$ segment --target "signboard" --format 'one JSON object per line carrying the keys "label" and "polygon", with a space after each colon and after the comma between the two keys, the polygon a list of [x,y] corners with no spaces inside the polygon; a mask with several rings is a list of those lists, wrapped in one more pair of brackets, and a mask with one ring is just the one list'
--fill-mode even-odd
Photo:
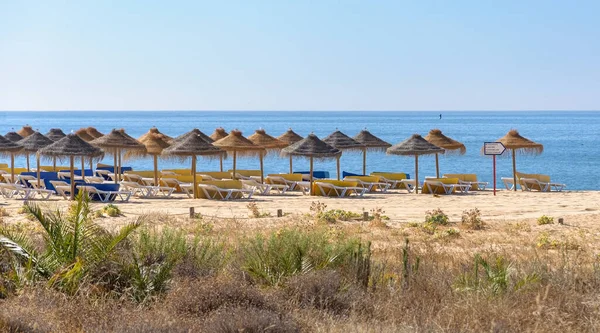
{"label": "signboard", "polygon": [[485,142],[484,145],[484,155],[499,155],[503,154],[506,149],[504,145],[500,142]]}

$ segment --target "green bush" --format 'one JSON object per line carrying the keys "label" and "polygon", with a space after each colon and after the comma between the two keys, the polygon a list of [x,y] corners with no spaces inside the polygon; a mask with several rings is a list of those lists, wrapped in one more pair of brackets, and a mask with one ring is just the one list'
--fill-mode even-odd
{"label": "green bush", "polygon": [[550,216],[543,215],[537,219],[537,224],[540,225],[553,224],[554,222],[554,218]]}
{"label": "green bush", "polygon": [[426,214],[425,218],[425,222],[430,223],[442,225],[446,225],[449,223],[449,219],[447,215],[440,209],[439,208],[432,211],[427,211]]}

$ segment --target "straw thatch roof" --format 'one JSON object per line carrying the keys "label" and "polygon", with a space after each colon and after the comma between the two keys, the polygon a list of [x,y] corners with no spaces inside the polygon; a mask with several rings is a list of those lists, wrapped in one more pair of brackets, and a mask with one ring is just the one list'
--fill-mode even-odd
{"label": "straw thatch roof", "polygon": [[424,139],[421,135],[417,134],[413,134],[411,137],[397,144],[392,146],[386,150],[387,154],[394,155],[422,155],[440,153],[444,153],[444,149],[434,145]]}
{"label": "straw thatch roof", "polygon": [[166,141],[166,136],[162,134],[151,133],[150,135],[145,136],[144,140],[140,142],[145,146],[146,150],[135,150],[127,151],[124,157],[127,158],[141,157],[149,155],[160,155],[164,149],[171,145]]}
{"label": "straw thatch roof", "polygon": [[276,138],[279,140],[286,143],[286,144],[290,145],[299,141],[303,139],[302,136],[301,136],[296,133],[290,128],[283,134]]}
{"label": "straw thatch roof", "polygon": [[344,151],[347,150],[362,150],[364,147],[364,145],[356,141],[340,131],[336,129],[336,131],[332,133],[322,140],[324,142],[331,146]]}
{"label": "straw thatch roof", "polygon": [[360,143],[365,146],[367,150],[376,151],[384,151],[391,146],[391,144],[377,137],[365,129],[363,130],[352,139]]}
{"label": "straw thatch roof", "polygon": [[81,128],[74,133],[85,141],[88,142],[94,141],[92,140],[96,139],[88,133],[86,128]]}
{"label": "straw thatch roof", "polygon": [[162,135],[162,140],[170,144],[172,144],[174,139],[171,137],[159,131],[158,128],[154,127],[152,127],[149,131],[138,138],[138,141],[142,142],[143,141],[147,138],[146,137],[156,134]]}
{"label": "straw thatch roof", "polygon": [[263,153],[265,149],[262,147],[255,145],[254,143],[243,136],[241,131],[236,130],[232,130],[227,136],[221,139],[214,142],[213,145],[218,147],[226,151],[235,151],[239,155],[259,155]]}
{"label": "straw thatch roof", "polygon": [[287,147],[282,150],[282,155],[287,156],[291,155],[296,156],[300,156],[309,158],[311,157],[319,159],[336,157],[341,155],[341,150],[331,146],[321,140],[315,135],[311,133],[305,138]]}
{"label": "straw thatch roof", "polygon": [[13,142],[17,142],[24,138],[23,137],[17,133],[13,131],[14,132],[8,132],[4,137],[9,140]]}
{"label": "straw thatch roof", "polygon": [[0,135],[0,154],[5,155],[12,153],[18,152],[24,148],[19,144],[10,140],[9,140],[4,137]]}
{"label": "straw thatch roof", "polygon": [[40,149],[45,147],[55,142],[38,132],[34,132],[33,134],[28,136],[24,138],[17,143],[23,146],[23,152],[28,153],[36,152]]}
{"label": "straw thatch roof", "polygon": [[432,129],[424,139],[433,144],[444,149],[446,154],[449,153],[455,152],[462,155],[466,153],[466,148],[464,144],[448,137],[443,134],[441,130],[437,129]]}
{"label": "straw thatch roof", "polygon": [[543,153],[543,145],[539,143],[534,142],[520,135],[516,129],[512,129],[503,137],[497,140],[497,141],[502,143],[507,149],[512,149],[519,152],[528,154],[532,154],[537,155]]}
{"label": "straw thatch roof", "polygon": [[177,142],[181,141],[185,139],[189,136],[199,136],[208,143],[212,143],[215,141],[209,136],[208,136],[195,127],[194,129],[175,138],[174,141]]}
{"label": "straw thatch roof", "polygon": [[17,132],[20,136],[24,138],[28,136],[33,134],[35,132],[30,125],[25,125],[18,131]]}
{"label": "straw thatch roof", "polygon": [[57,157],[61,158],[73,156],[95,157],[99,159],[103,158],[103,153],[102,149],[93,146],[75,134],[69,134],[61,139],[39,150],[38,154],[45,156]]}
{"label": "straw thatch roof", "polygon": [[275,138],[270,135],[266,133],[264,129],[258,129],[251,135],[248,138],[251,142],[258,146],[262,147],[266,149],[273,150],[280,149],[288,146],[288,144]]}
{"label": "straw thatch roof", "polygon": [[210,135],[210,137],[213,141],[217,141],[226,137],[228,134],[225,130],[224,128],[220,127],[218,128],[216,128],[214,132]]}
{"label": "straw thatch roof", "polygon": [[175,143],[171,146],[163,150],[162,153],[163,156],[172,157],[183,158],[191,156],[195,156],[199,155],[206,156],[221,156],[225,154],[225,151],[205,141],[201,136],[197,135],[190,135]]}
{"label": "straw thatch roof", "polygon": [[113,149],[136,150],[146,150],[145,146],[141,143],[127,134],[122,130],[113,129],[110,133],[105,135],[90,142],[92,145],[106,149]]}
{"label": "straw thatch roof", "polygon": [[86,127],[86,132],[92,137],[95,139],[96,138],[102,137],[105,134],[103,134],[96,129],[97,128],[92,127],[88,127],[87,129]]}
{"label": "straw thatch roof", "polygon": [[62,138],[66,136],[66,134],[59,128],[51,128],[45,136],[54,141],[57,141]]}

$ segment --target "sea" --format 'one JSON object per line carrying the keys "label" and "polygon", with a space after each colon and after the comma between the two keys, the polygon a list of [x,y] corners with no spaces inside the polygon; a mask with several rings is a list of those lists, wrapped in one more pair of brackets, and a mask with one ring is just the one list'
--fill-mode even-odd
{"label": "sea", "polygon": [[[475,173],[481,181],[493,182],[493,165],[492,158],[482,155],[483,142],[493,142],[505,135],[510,129],[517,129],[522,136],[544,145],[543,153],[537,156],[516,154],[517,171],[528,173],[540,173],[550,175],[553,182],[565,183],[570,190],[600,190],[600,177],[597,173],[600,165],[600,112],[561,111],[461,112],[390,112],[368,111],[357,112],[335,111],[322,112],[312,111],[105,111],[0,112],[0,134],[18,130],[27,124],[44,134],[51,128],[60,128],[66,133],[73,132],[83,127],[92,126],[105,133],[115,128],[124,128],[130,136],[139,137],[154,126],[167,135],[175,137],[197,127],[209,136],[217,127],[242,130],[244,136],[249,136],[257,129],[263,129],[273,136],[279,136],[290,128],[303,137],[311,133],[323,138],[337,129],[352,137],[364,129],[392,144],[399,143],[415,133],[425,136],[431,129],[439,129],[446,135],[465,144],[467,150],[465,155],[440,155],[440,173]],[[374,171],[391,172],[405,172],[414,177],[415,165],[413,157],[388,155],[382,152],[367,152],[367,174]],[[362,173],[362,152],[344,152],[341,158],[341,170],[354,173]],[[289,160],[271,153],[265,159],[265,173],[284,173],[289,171]],[[500,178],[512,176],[512,159],[507,155],[496,160],[498,188],[502,186]],[[435,176],[435,159],[433,155],[419,157],[419,177]],[[132,167],[136,170],[151,170],[153,161],[149,158],[124,161],[124,165]],[[243,157],[238,159],[237,169],[259,169],[258,157]],[[332,161],[315,161],[315,170],[328,171],[335,178],[336,163]],[[219,170],[219,160],[204,160],[199,158],[198,171]],[[159,160],[160,169],[190,167],[184,162],[169,160]],[[309,169],[308,159],[294,158],[294,171],[305,171]],[[25,166],[24,156],[16,159],[16,166]],[[231,168],[232,158],[224,161],[224,169]],[[106,157],[104,162],[112,165],[112,158]]]}

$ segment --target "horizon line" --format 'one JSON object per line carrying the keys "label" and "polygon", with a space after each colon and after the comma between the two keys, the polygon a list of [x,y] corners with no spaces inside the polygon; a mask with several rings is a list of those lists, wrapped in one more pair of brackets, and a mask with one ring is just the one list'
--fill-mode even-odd
{"label": "horizon line", "polygon": [[600,112],[600,109],[487,109],[477,110],[473,109],[465,110],[454,109],[442,110],[340,110],[300,110],[302,109],[294,110],[213,110],[191,109],[107,109],[103,110],[99,109],[71,109],[67,110],[51,109],[32,109],[30,110],[0,110],[0,112]]}

